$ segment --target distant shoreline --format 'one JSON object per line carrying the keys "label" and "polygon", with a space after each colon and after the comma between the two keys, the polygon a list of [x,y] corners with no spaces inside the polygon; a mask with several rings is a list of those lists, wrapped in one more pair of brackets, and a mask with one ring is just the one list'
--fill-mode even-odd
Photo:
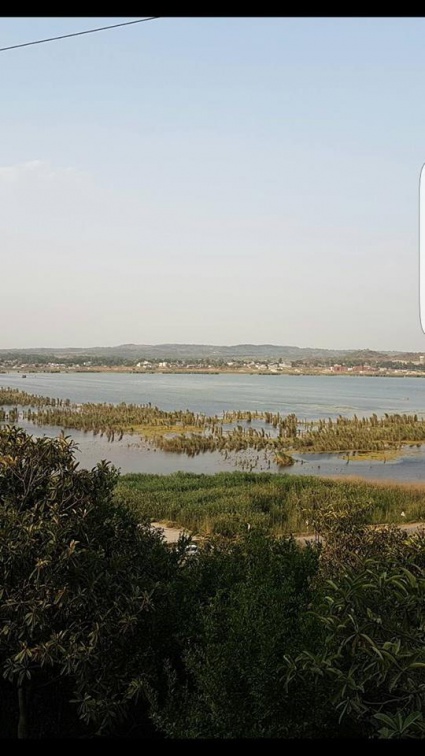
{"label": "distant shoreline", "polygon": [[26,376],[42,373],[46,374],[57,374],[76,373],[81,374],[112,373],[123,374],[128,373],[138,375],[167,374],[206,375],[239,375],[282,376],[320,376],[371,377],[425,378],[425,371],[390,370],[382,371],[371,370],[367,371],[345,370],[333,371],[329,369],[305,369],[259,370],[254,370],[250,368],[189,368],[180,368],[137,369],[125,366],[94,366],[83,368],[43,368],[29,367],[7,370],[0,370],[0,375],[12,374]]}

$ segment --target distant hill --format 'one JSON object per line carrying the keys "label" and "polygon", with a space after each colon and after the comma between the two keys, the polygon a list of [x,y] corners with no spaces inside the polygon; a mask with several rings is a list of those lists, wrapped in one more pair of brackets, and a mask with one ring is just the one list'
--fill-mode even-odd
{"label": "distant hill", "polygon": [[283,359],[284,361],[305,360],[339,360],[346,359],[370,361],[390,359],[400,359],[413,360],[418,358],[418,353],[407,352],[362,350],[338,350],[266,344],[243,344],[228,346],[196,344],[168,344],[148,345],[124,344],[119,346],[82,348],[75,347],[65,348],[0,349],[0,359],[27,356],[51,357],[59,361],[63,358],[77,358],[82,357],[96,361],[96,358],[119,358],[137,361],[146,359],[175,361],[179,360],[216,359],[235,360],[242,359],[265,360]]}

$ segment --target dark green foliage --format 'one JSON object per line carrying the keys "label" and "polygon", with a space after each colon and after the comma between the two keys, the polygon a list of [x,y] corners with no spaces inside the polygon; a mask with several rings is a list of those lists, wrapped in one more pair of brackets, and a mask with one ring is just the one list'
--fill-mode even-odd
{"label": "dark green foliage", "polygon": [[76,469],[72,444],[66,439],[34,439],[16,428],[0,429],[0,662],[4,679],[17,689],[20,707],[20,737],[30,734],[25,722],[30,694],[33,699],[39,686],[45,686],[59,676],[68,677],[72,684],[73,699],[83,721],[102,731],[124,715],[135,677],[145,675],[155,680],[161,665],[155,656],[163,635],[158,631],[161,614],[165,609],[168,584],[177,568],[176,558],[166,549],[159,536],[146,527],[140,526],[129,510],[112,504],[112,492],[117,479],[117,472],[103,461],[90,471]]}
{"label": "dark green foliage", "polygon": [[[369,527],[383,511],[390,522],[397,510],[424,507],[420,490],[280,475],[231,473],[218,475],[128,476],[120,479],[112,467],[103,461],[90,471],[78,469],[69,439],[36,439],[12,427],[0,429],[0,592],[1,736],[30,736],[42,738],[112,733],[118,737],[225,738],[247,738],[424,737],[425,669],[425,535],[408,536],[398,529]],[[196,554],[187,556],[187,537],[169,549],[147,523],[152,519],[172,519],[190,528],[190,523],[210,534]],[[302,548],[292,539],[271,536],[307,522],[310,529],[322,533],[325,543]]]}
{"label": "dark green foliage", "polygon": [[330,505],[319,526],[327,540],[324,547],[299,548],[293,540],[276,541],[256,531],[235,542],[217,538],[186,570],[186,609],[192,620],[186,624],[183,667],[170,668],[168,698],[153,698],[156,722],[170,738],[412,738],[425,736],[422,712],[425,701],[425,640],[423,620],[425,613],[425,536],[420,533],[409,536],[394,528],[366,529],[363,524],[368,509],[356,511],[354,504],[349,504],[338,519]]}
{"label": "dark green foliage", "polygon": [[[285,655],[310,646],[314,648],[320,628],[317,622],[312,622],[306,611],[311,599],[310,582],[317,569],[318,552],[312,549],[301,550],[292,540],[274,541],[258,533],[250,535],[235,545],[215,542],[214,550],[199,557],[189,568],[188,590],[192,590],[191,616],[198,618],[193,622],[192,633],[186,640],[184,673],[170,672],[169,695],[165,703],[156,703],[156,720],[168,736],[196,738],[236,738],[293,737],[302,729],[304,718],[311,720],[313,702],[307,686],[288,696],[284,685]],[[312,717],[321,716],[320,706]]]}
{"label": "dark green foliage", "polygon": [[[314,614],[325,630],[325,642],[313,651],[305,650],[288,663],[288,688],[296,691],[302,680],[306,685],[315,686],[328,696],[328,706],[333,705],[339,716],[341,734],[353,733],[360,737],[425,737],[425,721],[422,715],[425,701],[425,571],[410,560],[409,568],[398,565],[386,566],[376,558],[364,561],[358,570],[349,570],[326,584]],[[417,546],[423,561],[424,539]]]}

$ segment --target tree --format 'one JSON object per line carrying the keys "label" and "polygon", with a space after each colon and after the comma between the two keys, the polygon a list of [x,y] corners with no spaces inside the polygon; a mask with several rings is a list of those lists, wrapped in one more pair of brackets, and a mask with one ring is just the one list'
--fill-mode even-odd
{"label": "tree", "polygon": [[[153,684],[158,663],[154,653],[158,619],[152,610],[160,605],[175,565],[160,536],[145,525],[140,525],[127,508],[112,503],[113,490],[119,473],[103,460],[91,470],[80,470],[74,456],[75,446],[68,438],[34,438],[17,427],[0,428],[0,663],[4,677],[16,690],[19,710],[18,737],[44,731],[32,704],[38,687],[66,677],[71,684],[74,702],[83,721],[95,724],[100,733],[123,715],[131,698],[135,680],[144,675]],[[32,710],[32,726],[27,720]]]}
{"label": "tree", "polygon": [[[366,561],[355,569],[351,568],[326,584],[322,599],[314,614],[325,629],[326,642],[314,651],[304,650],[294,659],[288,661],[287,683],[290,691],[292,683],[297,690],[301,680],[312,687],[316,685],[328,691],[330,705],[334,706],[339,716],[341,734],[384,738],[405,737],[425,737],[425,721],[422,715],[425,699],[425,640],[424,625],[425,571],[412,560],[408,567],[397,564],[384,564],[375,558]],[[423,560],[424,540],[422,536],[415,545],[421,551],[420,560]]]}
{"label": "tree", "polygon": [[186,624],[178,620],[182,635],[183,663],[169,670],[168,697],[152,697],[155,720],[168,737],[181,738],[371,738],[423,737],[425,733],[424,709],[425,693],[424,608],[425,586],[425,536],[420,534],[408,537],[401,530],[367,528],[362,524],[365,514],[349,502],[339,520],[330,504],[318,526],[326,535],[325,546],[301,548],[291,539],[274,540],[255,530],[233,543],[217,539],[213,552],[202,552],[183,570]]}
{"label": "tree", "polygon": [[182,666],[170,670],[168,698],[153,703],[156,721],[169,738],[232,738],[297,737],[306,718],[323,720],[317,700],[312,698],[308,685],[287,693],[285,686],[285,655],[317,644],[315,633],[318,623],[312,623],[306,613],[311,599],[310,582],[317,569],[317,550],[310,547],[302,549],[292,540],[274,540],[253,529],[237,543],[226,543],[225,539],[216,540],[213,551],[202,552],[186,566],[186,615],[192,618],[192,626],[187,625]]}

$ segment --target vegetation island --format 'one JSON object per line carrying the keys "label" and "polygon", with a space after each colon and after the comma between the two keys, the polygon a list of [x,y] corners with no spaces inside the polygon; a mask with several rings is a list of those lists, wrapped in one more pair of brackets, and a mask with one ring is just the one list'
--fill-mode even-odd
{"label": "vegetation island", "polygon": [[342,416],[314,421],[299,419],[294,413],[287,415],[265,411],[227,411],[219,415],[210,416],[188,410],[166,411],[150,404],[74,403],[70,400],[36,395],[12,388],[0,386],[0,422],[18,424],[21,418],[37,426],[52,426],[58,429],[75,429],[106,437],[108,441],[121,440],[124,435],[135,436],[155,449],[192,456],[207,452],[218,452],[226,458],[237,453],[245,453],[245,464],[251,471],[262,458],[283,468],[294,464],[293,454],[328,453],[342,455],[349,462],[350,457],[384,459],[400,455],[405,447],[418,448],[425,443],[425,419],[415,414],[389,414],[347,418]]}

